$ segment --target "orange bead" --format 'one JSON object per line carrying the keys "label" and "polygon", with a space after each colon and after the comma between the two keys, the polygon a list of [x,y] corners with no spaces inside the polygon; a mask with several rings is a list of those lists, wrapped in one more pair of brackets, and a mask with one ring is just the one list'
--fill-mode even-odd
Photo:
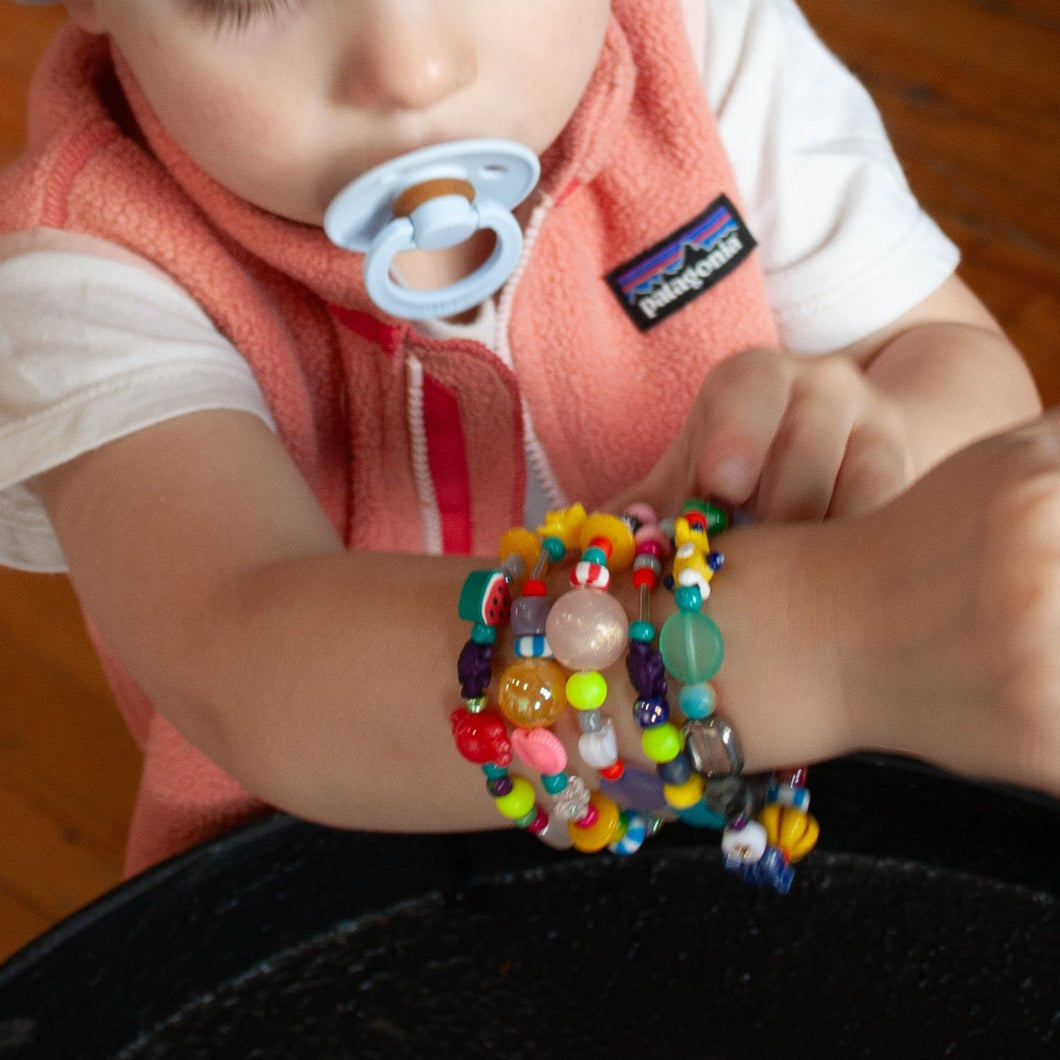
{"label": "orange bead", "polygon": [[590,803],[597,811],[596,821],[588,827],[582,828],[575,822],[568,822],[568,829],[573,847],[582,852],[593,853],[603,849],[617,836],[620,825],[620,812],[618,806],[600,791],[593,791],[590,795]]}

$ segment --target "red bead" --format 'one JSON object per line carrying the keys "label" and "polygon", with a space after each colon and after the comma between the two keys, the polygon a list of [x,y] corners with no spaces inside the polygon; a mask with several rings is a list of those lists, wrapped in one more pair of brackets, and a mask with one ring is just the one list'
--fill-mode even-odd
{"label": "red bead", "polygon": [[511,746],[504,721],[490,709],[474,714],[461,707],[451,713],[451,725],[457,749],[462,756],[477,764],[493,763],[500,766],[509,766],[512,762]]}
{"label": "red bead", "polygon": [[610,539],[602,536],[593,537],[589,546],[597,548],[604,552],[605,556],[610,559],[613,553],[613,545]]}
{"label": "red bead", "polygon": [[651,568],[645,567],[643,568],[635,569],[633,575],[633,584],[636,589],[646,585],[651,590],[655,589],[657,585],[657,576]]}
{"label": "red bead", "polygon": [[614,781],[620,779],[624,773],[624,764],[621,759],[617,759],[613,764],[600,770],[600,775],[606,779]]}
{"label": "red bead", "polygon": [[522,595],[527,596],[538,596],[542,597],[546,595],[547,589],[545,582],[538,579],[528,579],[523,583],[522,590]]}
{"label": "red bead", "polygon": [[535,818],[527,827],[527,831],[535,835],[540,834],[547,826],[549,822],[548,814],[539,806],[536,806],[537,814]]}
{"label": "red bead", "polygon": [[583,817],[574,822],[579,828],[589,828],[596,824],[599,818],[599,811],[596,806],[590,802]]}

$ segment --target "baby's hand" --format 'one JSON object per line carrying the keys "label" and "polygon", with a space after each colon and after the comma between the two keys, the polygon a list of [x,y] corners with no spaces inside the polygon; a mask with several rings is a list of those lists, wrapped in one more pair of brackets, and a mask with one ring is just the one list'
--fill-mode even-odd
{"label": "baby's hand", "polygon": [[899,493],[913,479],[913,464],[899,404],[875,390],[856,361],[840,354],[808,358],[773,350],[757,349],[730,357],[712,370],[701,387],[683,429],[649,475],[629,496],[649,500],[661,510],[675,510],[688,495],[712,495],[739,506],[750,503],[758,521],[804,521],[871,510]]}
{"label": "baby's hand", "polygon": [[834,656],[842,661],[849,714],[864,725],[858,744],[912,754],[956,771],[1041,789],[1060,796],[1060,409],[1033,424],[986,439],[946,459],[893,502],[863,518],[805,529],[820,547],[810,550],[818,584],[827,581],[839,603],[834,631]]}

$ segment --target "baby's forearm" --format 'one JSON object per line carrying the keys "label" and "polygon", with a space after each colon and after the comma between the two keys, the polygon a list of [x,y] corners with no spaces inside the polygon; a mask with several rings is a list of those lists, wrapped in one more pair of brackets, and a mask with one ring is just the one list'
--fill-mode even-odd
{"label": "baby's forearm", "polygon": [[952,322],[919,324],[899,334],[884,346],[867,367],[868,378],[879,391],[897,404],[905,424],[914,473],[919,475],[945,457],[977,439],[1030,420],[1041,413],[1041,404],[1031,376],[1018,352],[1001,332],[989,326]]}

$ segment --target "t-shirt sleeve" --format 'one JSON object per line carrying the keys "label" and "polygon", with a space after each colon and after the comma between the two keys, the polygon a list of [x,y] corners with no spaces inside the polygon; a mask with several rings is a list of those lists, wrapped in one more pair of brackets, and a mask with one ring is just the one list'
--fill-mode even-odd
{"label": "t-shirt sleeve", "polygon": [[748,226],[757,239],[770,303],[785,345],[796,352],[817,353],[838,349],[892,322],[938,288],[957,268],[958,250],[919,205],[909,188],[877,109],[862,85],[821,42],[792,0],[684,0],[700,17],[685,17],[690,31],[703,37],[694,41],[706,91],[733,167]]}
{"label": "t-shirt sleeve", "polygon": [[131,264],[70,251],[46,250],[27,253],[0,261],[0,564],[34,571],[62,571],[67,566],[42,505],[26,483],[34,476],[122,436],[184,414],[211,409],[229,409],[253,413],[274,429],[266,404],[249,366],[186,292],[167,279]]}

